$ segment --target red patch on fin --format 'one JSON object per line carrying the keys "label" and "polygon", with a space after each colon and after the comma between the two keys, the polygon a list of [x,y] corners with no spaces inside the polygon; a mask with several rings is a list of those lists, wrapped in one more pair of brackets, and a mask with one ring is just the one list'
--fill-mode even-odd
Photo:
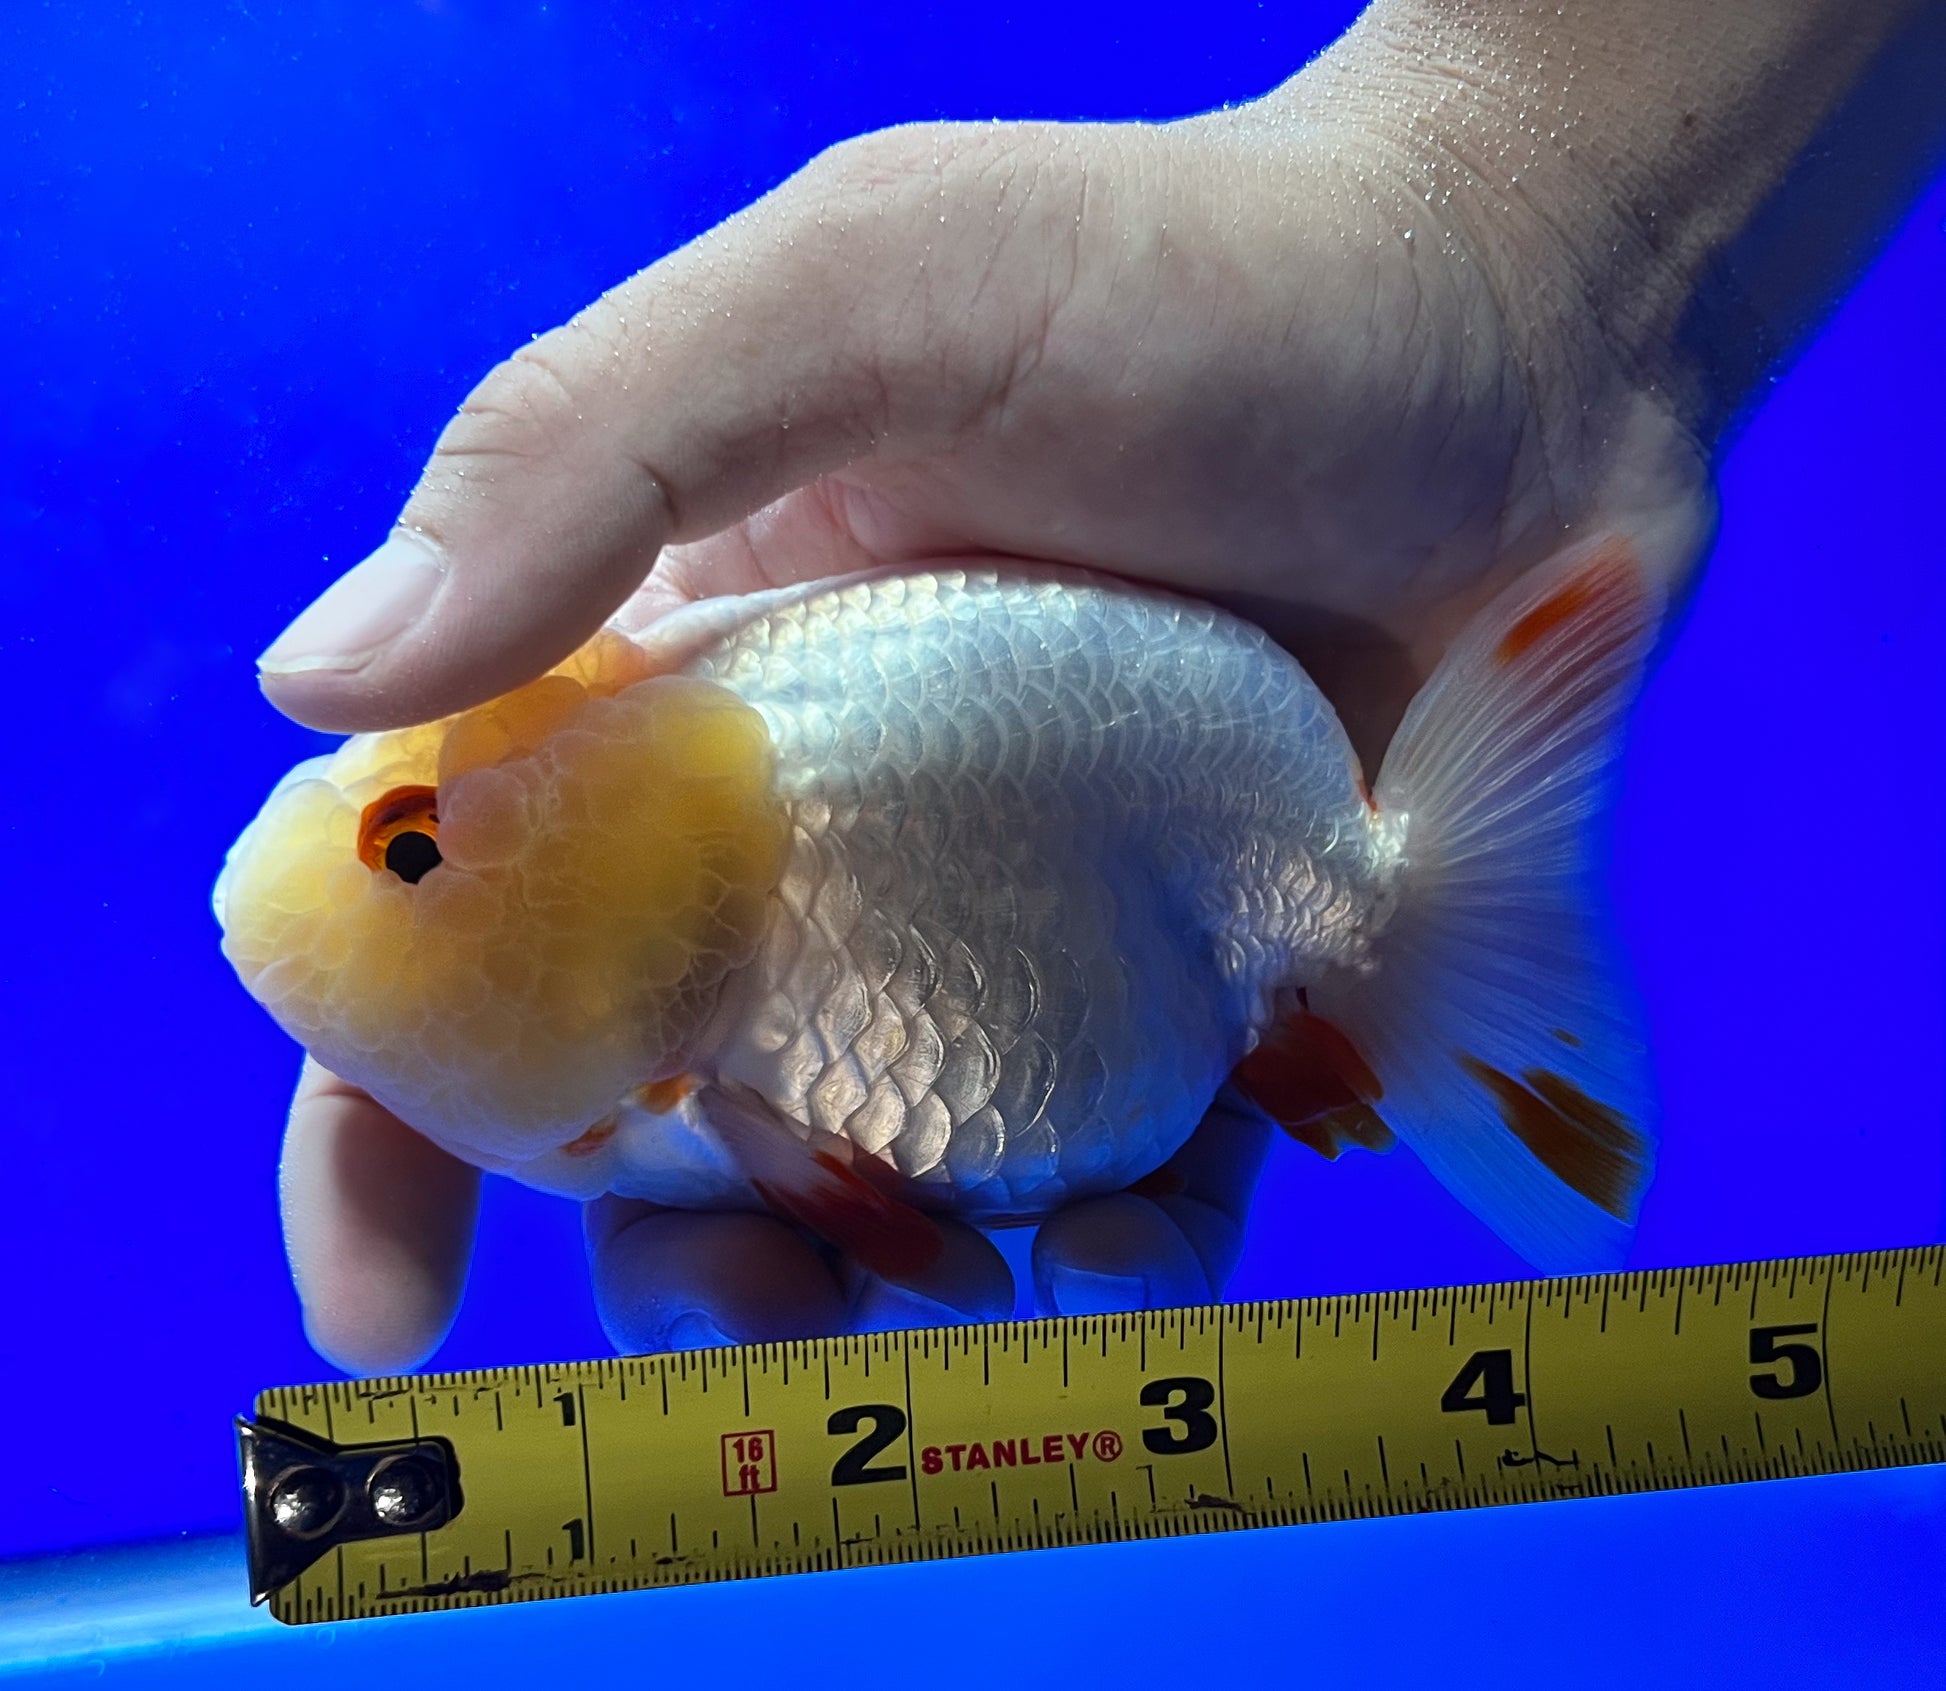
{"label": "red patch on fin", "polygon": [[1396,1135],[1376,1113],[1364,1105],[1350,1105],[1329,1112],[1308,1122],[1285,1127],[1291,1137],[1333,1162],[1346,1150],[1354,1146],[1380,1153],[1391,1150],[1396,1145]]}
{"label": "red patch on fin", "polygon": [[774,1210],[803,1225],[877,1275],[894,1283],[910,1282],[937,1263],[945,1245],[936,1222],[918,1210],[881,1190],[878,1185],[828,1151],[816,1151],[810,1155],[822,1177],[796,1193],[760,1180],[752,1182],[761,1198]]}
{"label": "red patch on fin", "polygon": [[1329,1020],[1301,1008],[1280,1021],[1235,1069],[1231,1079],[1262,1109],[1299,1140],[1332,1159],[1351,1144],[1377,1150],[1390,1148],[1393,1136],[1370,1106],[1383,1097],[1385,1090],[1374,1070],[1345,1034]]}
{"label": "red patch on fin", "polygon": [[1618,609],[1641,591],[1640,568],[1630,547],[1618,538],[1603,545],[1594,555],[1521,616],[1504,633],[1494,653],[1501,666],[1512,665],[1557,630],[1580,620],[1594,623],[1593,638],[1601,639],[1600,625],[1611,620]]}
{"label": "red patch on fin", "polygon": [[774,1212],[809,1229],[884,1279],[909,1286],[940,1261],[947,1243],[938,1225],[905,1198],[906,1184],[895,1168],[863,1153],[840,1136],[805,1127],[748,1085],[718,1079],[697,1089],[696,1102],[705,1120],[713,1125],[765,1204]]}
{"label": "red patch on fin", "polygon": [[1623,1221],[1630,1220],[1642,1185],[1648,1149],[1646,1140],[1622,1114],[1595,1100],[1557,1073],[1537,1068],[1525,1069],[1520,1081],[1464,1053],[1456,1053],[1460,1066],[1490,1094],[1505,1124],[1552,1174],[1603,1210]]}

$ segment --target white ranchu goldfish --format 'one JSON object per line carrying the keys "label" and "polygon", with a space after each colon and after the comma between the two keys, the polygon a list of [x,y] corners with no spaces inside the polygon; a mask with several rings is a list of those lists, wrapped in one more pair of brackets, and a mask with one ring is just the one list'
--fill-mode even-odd
{"label": "white ranchu goldfish", "polygon": [[553,674],[489,704],[420,728],[358,736],[288,775],[230,853],[214,897],[225,950],[248,988],[317,1059],[456,1155],[547,1189],[710,1207],[769,1205],[895,1280],[921,1274],[940,1248],[930,1211],[1014,1221],[1138,1181],[1177,1151],[1228,1079],[1325,1153],[1401,1139],[1518,1251],[1544,1268],[1596,1267],[1620,1253],[1649,1170],[1652,1093],[1642,1043],[1602,920],[1595,859],[1624,719],[1660,623],[1661,601],[1626,545],[1606,540],[1518,582],[1457,642],[1410,709],[1369,792],[1336,714],[1298,664],[1257,630],[1215,609],[1094,576],[958,566],[884,572],[690,607],[634,639],[607,630]]}

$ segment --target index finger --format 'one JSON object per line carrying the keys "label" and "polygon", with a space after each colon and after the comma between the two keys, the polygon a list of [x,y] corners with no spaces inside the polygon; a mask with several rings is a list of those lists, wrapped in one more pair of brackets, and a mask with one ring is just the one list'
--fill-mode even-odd
{"label": "index finger", "polygon": [[310,1342],[329,1361],[353,1375],[402,1371],[422,1361],[445,1339],[465,1286],[477,1215],[480,1173],[408,1127],[366,1094],[307,1057],[292,1105],[278,1177],[286,1247]]}
{"label": "index finger", "polygon": [[[924,450],[952,439],[996,401],[1027,325],[990,273],[1030,186],[964,204],[957,187],[980,177],[981,157],[1016,143],[960,125],[943,174],[931,130],[892,131],[841,145],[712,233],[639,274],[496,367],[467,399],[444,433],[391,538],[303,612],[258,662],[266,694],[283,711],[320,729],[361,730],[433,719],[525,683],[583,643],[647,573],[662,546],[710,535],[841,465],[900,446]],[[911,275],[930,253],[937,278],[922,310],[912,309]]]}

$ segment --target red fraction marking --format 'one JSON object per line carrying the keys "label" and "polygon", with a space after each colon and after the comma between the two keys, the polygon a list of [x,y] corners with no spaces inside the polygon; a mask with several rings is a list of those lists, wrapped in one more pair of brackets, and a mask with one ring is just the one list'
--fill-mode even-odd
{"label": "red fraction marking", "polygon": [[727,1497],[754,1495],[773,1492],[777,1489],[774,1432],[769,1428],[721,1435],[722,1493]]}

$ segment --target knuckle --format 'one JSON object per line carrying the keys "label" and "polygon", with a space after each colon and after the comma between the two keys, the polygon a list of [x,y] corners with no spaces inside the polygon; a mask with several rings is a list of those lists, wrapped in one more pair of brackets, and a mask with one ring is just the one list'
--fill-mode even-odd
{"label": "knuckle", "polygon": [[1043,336],[1042,307],[1076,268],[1074,245],[1086,175],[1086,150],[1066,125],[926,122],[874,131],[842,141],[814,159],[782,192],[796,258],[845,296],[855,295],[861,270],[881,279],[868,292],[877,387],[864,408],[894,430],[910,427],[958,428],[990,409]]}
{"label": "knuckle", "polygon": [[954,133],[960,126],[943,123],[915,123],[900,125],[847,138],[825,149],[800,172],[799,180],[824,192],[875,200],[888,191],[937,185],[944,175]]}
{"label": "knuckle", "polygon": [[571,431],[583,406],[559,355],[558,330],[522,348],[496,366],[476,385],[442,433],[434,451],[435,461],[482,456],[521,459],[540,458],[556,448]]}
{"label": "knuckle", "polygon": [[921,212],[1006,216],[1031,194],[1038,194],[1054,175],[1049,163],[1063,152],[1064,126],[1040,124],[984,124],[940,121],[901,125],[848,138],[815,157],[791,183],[801,204],[826,213],[833,207],[893,214]]}

